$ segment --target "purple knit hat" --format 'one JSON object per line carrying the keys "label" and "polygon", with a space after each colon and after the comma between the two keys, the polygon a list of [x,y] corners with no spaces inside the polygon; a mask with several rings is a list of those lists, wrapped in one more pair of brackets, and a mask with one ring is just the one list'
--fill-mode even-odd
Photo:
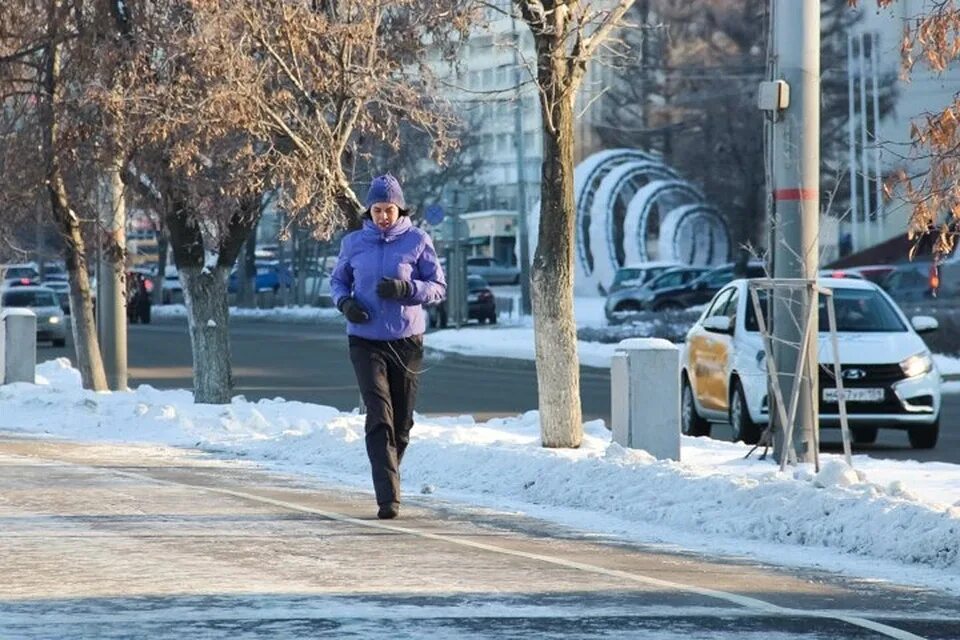
{"label": "purple knit hat", "polygon": [[369,209],[376,203],[392,203],[402,210],[406,209],[405,202],[401,187],[397,179],[390,174],[387,174],[373,179],[370,185],[365,201],[366,208]]}

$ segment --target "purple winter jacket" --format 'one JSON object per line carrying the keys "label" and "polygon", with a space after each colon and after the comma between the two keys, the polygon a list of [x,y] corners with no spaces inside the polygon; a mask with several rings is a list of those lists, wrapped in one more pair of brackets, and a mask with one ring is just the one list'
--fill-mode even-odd
{"label": "purple winter jacket", "polygon": [[[331,290],[333,301],[338,307],[342,299],[352,295],[370,315],[370,321],[359,324],[348,322],[347,334],[373,340],[395,340],[425,333],[426,326],[425,315],[420,305],[442,301],[446,294],[445,278],[429,235],[412,224],[407,216],[401,216],[390,229],[383,231],[369,219],[365,221],[362,229],[348,234],[342,239],[338,261],[331,277]],[[385,299],[378,296],[376,288],[383,277],[400,279],[413,283],[413,294],[405,299]]]}

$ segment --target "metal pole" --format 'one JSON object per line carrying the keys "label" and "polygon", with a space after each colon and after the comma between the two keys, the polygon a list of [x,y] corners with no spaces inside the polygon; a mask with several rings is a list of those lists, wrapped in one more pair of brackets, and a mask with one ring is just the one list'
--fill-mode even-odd
{"label": "metal pole", "polygon": [[111,249],[124,251],[119,255],[112,255],[98,248],[100,261],[98,265],[98,324],[101,349],[108,388],[114,390],[127,390],[127,330],[126,297],[126,266],[124,257],[126,246],[125,232],[126,214],[124,198],[124,188],[119,167],[112,166],[107,169],[102,186],[101,210],[107,212],[107,218],[99,228],[99,246],[108,240]]}
{"label": "metal pole", "polygon": [[[816,0],[775,0],[774,46],[778,77],[790,86],[790,103],[774,126],[774,194],[776,213],[774,276],[777,280],[794,279],[814,280],[817,276],[819,249],[818,233],[819,229],[820,33],[820,2]],[[777,375],[785,398],[794,397],[794,385],[800,385],[796,432],[798,459],[803,462],[814,461],[814,426],[817,421],[817,403],[809,400],[817,398],[817,338],[804,337],[798,314],[791,304],[791,296],[780,289],[774,289],[773,328]],[[784,435],[787,425],[781,423],[775,427],[775,454],[778,460],[791,446],[785,446]],[[806,351],[799,379],[794,378],[801,347]],[[805,301],[816,310],[818,301],[815,289]],[[770,414],[779,422],[779,412]],[[816,323],[806,331],[816,331]]]}
{"label": "metal pole", "polygon": [[870,204],[868,144],[866,115],[867,109],[864,34],[862,33],[858,35],[859,41],[859,88],[861,117],[860,121],[861,133],[861,172],[864,209],[865,246],[870,246],[874,243],[871,219],[872,212]]}
{"label": "metal pole", "polygon": [[855,129],[855,96],[854,91],[855,77],[853,71],[853,36],[848,34],[847,41],[848,106],[848,128],[850,203],[852,250],[856,253],[860,248],[859,232],[859,210],[857,183],[856,143]]}
{"label": "metal pole", "polygon": [[518,231],[517,236],[520,247],[519,253],[521,294],[521,313],[525,316],[531,316],[532,310],[530,284],[530,263],[527,221],[527,203],[525,179],[523,129],[523,118],[522,111],[523,107],[521,85],[522,76],[519,56],[520,38],[516,26],[515,16],[511,15],[511,23],[514,36],[513,62],[514,68],[514,79],[516,87],[514,116],[515,114],[514,132],[516,153],[518,190]]}
{"label": "metal pole", "polygon": [[874,149],[875,183],[875,195],[876,199],[875,208],[876,229],[877,233],[876,237],[879,242],[883,239],[883,206],[881,152],[881,147],[879,133],[880,114],[879,107],[878,62],[879,33],[872,33],[870,54],[873,96],[873,122],[872,133]]}

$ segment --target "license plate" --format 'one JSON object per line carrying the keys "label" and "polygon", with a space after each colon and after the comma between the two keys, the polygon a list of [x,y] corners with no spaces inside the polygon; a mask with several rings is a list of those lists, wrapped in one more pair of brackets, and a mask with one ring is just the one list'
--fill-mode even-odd
{"label": "license plate", "polygon": [[[883,402],[885,396],[884,389],[880,388],[848,388],[843,390],[847,402],[871,402],[876,403]],[[837,388],[825,388],[823,391],[823,401],[830,403],[838,403],[837,392]]]}

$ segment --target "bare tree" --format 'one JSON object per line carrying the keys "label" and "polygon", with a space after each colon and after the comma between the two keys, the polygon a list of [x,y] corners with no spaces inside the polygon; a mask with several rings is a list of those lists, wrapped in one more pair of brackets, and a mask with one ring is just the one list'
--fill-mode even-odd
{"label": "bare tree", "polygon": [[96,149],[103,139],[99,137],[98,112],[91,112],[83,97],[91,77],[97,78],[110,62],[105,45],[112,30],[104,10],[105,2],[98,6],[82,0],[19,0],[0,4],[0,98],[4,111],[3,116],[13,122],[9,140],[16,151],[10,162],[15,182],[5,175],[4,189],[7,193],[18,189],[33,195],[46,191],[52,217],[63,240],[66,265],[69,276],[73,334],[79,370],[85,387],[100,390],[106,389],[106,380],[95,328],[81,212],[89,209],[91,193],[81,176],[98,159]]}
{"label": "bare tree", "polygon": [[187,303],[194,362],[194,391],[197,402],[227,403],[231,393],[226,293],[228,277],[241,247],[258,222],[263,196],[271,193],[288,218],[308,226],[317,237],[326,237],[350,220],[358,220],[362,208],[346,171],[358,137],[363,136],[397,146],[400,121],[408,122],[429,134],[437,158],[457,144],[447,132],[456,118],[431,98],[429,71],[423,63],[427,46],[444,46],[447,35],[465,29],[469,21],[453,0],[404,0],[385,6],[370,0],[348,0],[320,3],[309,0],[263,0],[246,4],[228,0],[143,0],[133,6],[130,60],[136,64],[119,99],[107,105],[116,119],[124,122],[135,165],[163,194],[165,220]]}
{"label": "bare tree", "polygon": [[606,43],[634,0],[620,0],[614,3],[545,0],[514,0],[515,6],[532,33],[536,54],[536,81],[538,85],[544,134],[539,233],[531,277],[542,444],[547,447],[578,447],[582,440],[582,414],[580,402],[579,363],[573,304],[575,218],[574,175],[574,145],[575,101],[589,62]]}

